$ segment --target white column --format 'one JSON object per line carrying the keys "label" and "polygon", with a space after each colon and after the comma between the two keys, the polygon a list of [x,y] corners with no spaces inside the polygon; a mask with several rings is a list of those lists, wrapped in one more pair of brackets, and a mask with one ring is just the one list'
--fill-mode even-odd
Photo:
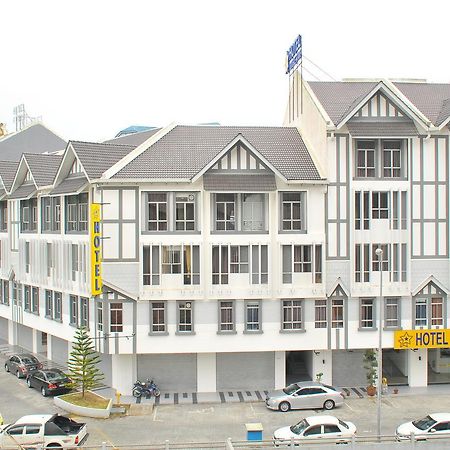
{"label": "white column", "polygon": [[112,387],[114,388],[123,395],[131,395],[133,384],[137,378],[137,359],[135,354],[112,354]]}
{"label": "white column", "polygon": [[415,351],[408,350],[408,383],[410,387],[418,387],[427,386],[428,380],[427,349],[419,349]]}
{"label": "white column", "polygon": [[197,353],[197,392],[216,392],[216,353]]}
{"label": "white column", "polygon": [[40,336],[40,335],[39,331],[33,328],[32,331],[32,352],[36,354],[37,352],[38,354],[38,340]]}
{"label": "white column", "polygon": [[321,382],[327,384],[332,384],[332,350],[321,350],[317,352],[316,350],[317,354],[313,352],[312,363],[313,371],[312,378],[314,382],[320,373],[321,375]]}
{"label": "white column", "polygon": [[47,359],[52,360],[52,341],[53,337],[51,334],[47,334]]}
{"label": "white column", "polygon": [[17,338],[15,330],[15,325],[13,321],[12,320],[8,320],[8,344],[13,345],[17,345]]}
{"label": "white column", "polygon": [[274,389],[280,389],[286,386],[286,351],[275,351],[275,384]]}

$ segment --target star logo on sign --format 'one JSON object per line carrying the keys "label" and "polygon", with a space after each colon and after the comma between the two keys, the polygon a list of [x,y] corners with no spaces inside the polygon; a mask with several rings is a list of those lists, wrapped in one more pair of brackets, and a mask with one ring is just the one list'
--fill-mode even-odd
{"label": "star logo on sign", "polygon": [[401,348],[406,348],[410,347],[413,336],[410,336],[407,331],[405,334],[399,337],[398,341],[400,345]]}

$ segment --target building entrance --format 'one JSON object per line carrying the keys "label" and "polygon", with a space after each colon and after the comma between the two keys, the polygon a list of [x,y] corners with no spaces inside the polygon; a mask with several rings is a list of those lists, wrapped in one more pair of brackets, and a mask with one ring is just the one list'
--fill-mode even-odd
{"label": "building entrance", "polygon": [[383,349],[382,360],[382,365],[383,377],[387,378],[388,385],[408,385],[407,355],[407,350]]}
{"label": "building entrance", "polygon": [[450,348],[440,348],[436,349],[428,349],[428,384],[437,384],[450,383]]}
{"label": "building entrance", "polygon": [[286,351],[286,383],[289,384],[294,383],[300,381],[308,381],[313,380],[311,376],[308,369],[312,363],[312,351]]}

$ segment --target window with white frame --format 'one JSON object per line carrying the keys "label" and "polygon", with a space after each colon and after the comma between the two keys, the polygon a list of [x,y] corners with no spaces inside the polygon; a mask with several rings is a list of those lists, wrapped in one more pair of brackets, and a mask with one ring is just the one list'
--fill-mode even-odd
{"label": "window with white frame", "polygon": [[4,201],[0,201],[0,232],[6,232],[8,229],[8,203],[5,199]]}
{"label": "window with white frame", "polygon": [[196,285],[200,284],[200,249],[198,245],[163,246],[155,245],[145,245],[143,248],[143,285],[161,285],[161,274],[165,275],[178,274],[183,277],[183,285]]}
{"label": "window with white frame", "polygon": [[177,304],[178,311],[178,315],[177,332],[180,333],[193,333],[194,329],[193,318],[193,302],[189,301],[178,301]]}
{"label": "window with white frame", "polygon": [[372,219],[389,219],[389,204],[388,200],[389,196],[389,192],[380,192],[376,191],[372,193]]}
{"label": "window with white frame", "polygon": [[374,298],[361,298],[360,301],[360,328],[369,328],[373,329],[375,325],[374,324]]}
{"label": "window with white frame", "polygon": [[282,331],[288,331],[303,330],[303,301],[298,299],[294,300],[282,300]]}
{"label": "window with white frame", "polygon": [[431,325],[434,326],[442,326],[443,324],[443,298],[441,297],[432,297],[431,300]]}
{"label": "window with white frame", "polygon": [[42,232],[55,232],[60,231],[60,221],[61,203],[60,197],[41,197],[41,226]]}
{"label": "window with white frame", "polygon": [[87,233],[88,229],[88,193],[82,193],[77,195],[71,195],[66,197],[66,232],[71,233]]}
{"label": "window with white frame", "polygon": [[110,303],[109,307],[110,311],[110,332],[123,332],[123,304],[121,303],[113,302],[115,303]]}
{"label": "window with white frame", "polygon": [[103,304],[102,302],[98,302],[96,303],[97,307],[97,331],[103,332]]}
{"label": "window with white frame", "polygon": [[283,283],[288,284],[293,282],[292,273],[312,273],[312,282],[322,282],[322,245],[282,245],[282,275]]}
{"label": "window with white frame", "polygon": [[331,312],[331,327],[334,328],[343,328],[344,324],[344,300],[342,299],[332,299]]}
{"label": "window with white frame", "polygon": [[254,284],[268,284],[268,246],[256,244],[249,246],[212,245],[212,284],[229,284],[229,274],[249,274],[249,283]]}
{"label": "window with white frame", "polygon": [[80,297],[80,327],[83,327],[87,329],[89,328],[89,299],[85,297]]}
{"label": "window with white frame", "polygon": [[37,287],[32,287],[32,295],[31,312],[35,314],[39,314],[39,288]]}
{"label": "window with white frame", "polygon": [[53,292],[50,290],[45,290],[45,314],[46,318],[53,318]]}
{"label": "window with white frame", "polygon": [[389,298],[389,297],[385,299],[385,307],[384,322],[386,328],[399,328],[399,321],[400,317],[399,310],[399,298]]}
{"label": "window with white frame", "polygon": [[245,301],[245,332],[261,332],[261,301]]}
{"label": "window with white frame", "polygon": [[191,193],[176,193],[175,196],[175,227],[177,231],[195,231],[195,195]]}
{"label": "window with white frame", "polygon": [[227,194],[215,194],[215,231],[231,231],[236,230],[236,212],[236,201],[235,194],[225,193]]}
{"label": "window with white frame", "polygon": [[29,199],[20,201],[20,226],[21,232],[35,232],[37,229],[37,198],[33,198]]}
{"label": "window with white frame", "polygon": [[402,142],[399,140],[383,140],[383,176],[386,178],[397,178],[401,177],[401,164]]}
{"label": "window with white frame", "polygon": [[355,244],[355,282],[370,282],[370,244]]}
{"label": "window with white frame", "polygon": [[305,221],[305,202],[306,192],[284,192],[280,194],[281,196],[281,231],[302,231],[306,230]]}
{"label": "window with white frame", "polygon": [[147,231],[168,231],[168,210],[167,193],[147,193],[147,209],[148,213],[147,224]]}
{"label": "window with white frame", "polygon": [[31,312],[31,286],[27,285],[24,285],[24,310],[28,312]]}
{"label": "window with white frame", "polygon": [[264,231],[265,227],[265,222],[264,218],[265,214],[264,208],[265,202],[265,195],[258,193],[247,193],[245,194],[241,194],[242,214],[242,231]]}
{"label": "window with white frame", "polygon": [[370,141],[356,140],[356,176],[363,178],[373,178],[376,176],[375,151],[375,141]]}
{"label": "window with white frame", "polygon": [[364,229],[365,230],[369,229],[370,223],[370,199],[368,191],[355,191],[355,229],[358,230]]}
{"label": "window with white frame", "polygon": [[54,292],[54,320],[61,321],[62,321],[62,293],[60,292]]}
{"label": "window with white frame", "polygon": [[73,326],[78,326],[78,297],[74,295],[70,295],[69,298],[69,324]]}
{"label": "window with white frame", "polygon": [[[372,271],[390,271],[389,262],[389,244],[372,244]],[[379,247],[382,251],[382,253],[379,257],[376,252]]]}
{"label": "window with white frame", "polygon": [[315,300],[315,328],[326,328],[327,326],[327,300]]}
{"label": "window with white frame", "polygon": [[166,302],[150,302],[150,334],[156,334],[167,333],[166,312]]}
{"label": "window with white frame", "polygon": [[427,305],[428,303],[426,298],[417,297],[415,303],[415,326],[420,327],[426,327],[428,323]]}
{"label": "window with white frame", "polygon": [[1,295],[0,302],[5,305],[9,305],[9,281],[7,280],[1,280]]}
{"label": "window with white frame", "polygon": [[235,302],[227,300],[228,301],[219,301],[219,333],[234,332],[235,330]]}

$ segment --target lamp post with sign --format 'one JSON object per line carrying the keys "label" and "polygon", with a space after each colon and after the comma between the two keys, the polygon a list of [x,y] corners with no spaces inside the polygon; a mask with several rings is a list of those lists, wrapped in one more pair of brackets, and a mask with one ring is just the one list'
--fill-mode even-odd
{"label": "lamp post with sign", "polygon": [[383,312],[382,279],[383,281],[382,272],[383,271],[382,262],[383,251],[379,246],[375,251],[378,259],[378,263],[380,275],[380,291],[378,313],[379,320],[378,335],[378,342],[377,363],[378,367],[377,376],[377,431],[378,437],[381,441],[381,405],[382,383],[382,336],[383,316]]}

